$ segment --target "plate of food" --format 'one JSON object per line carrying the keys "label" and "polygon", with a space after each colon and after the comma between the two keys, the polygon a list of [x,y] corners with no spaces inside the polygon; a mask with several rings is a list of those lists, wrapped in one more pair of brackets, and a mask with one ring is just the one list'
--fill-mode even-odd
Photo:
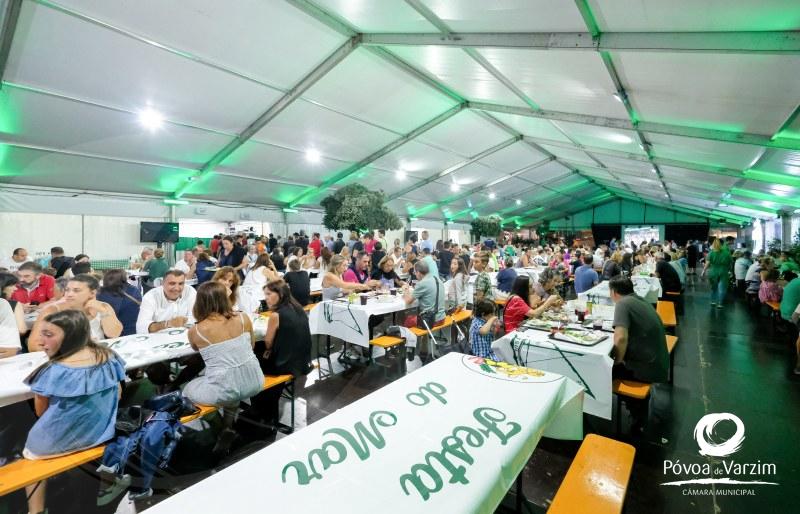
{"label": "plate of food", "polygon": [[522,324],[522,328],[528,329],[532,329],[544,331],[551,331],[551,327],[555,326],[558,327],[561,322],[555,321],[551,321],[543,319],[537,318],[529,319]]}
{"label": "plate of food", "polygon": [[608,334],[597,331],[573,328],[566,328],[565,330],[552,335],[551,338],[557,340],[585,346],[593,346],[608,338]]}

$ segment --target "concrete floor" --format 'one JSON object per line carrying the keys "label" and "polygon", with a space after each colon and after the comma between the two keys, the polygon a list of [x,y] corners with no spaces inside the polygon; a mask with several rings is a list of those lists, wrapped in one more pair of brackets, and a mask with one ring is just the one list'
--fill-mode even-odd
{"label": "concrete floor", "polygon": [[[634,441],[637,453],[626,500],[626,513],[737,513],[762,512],[779,513],[800,511],[800,448],[796,435],[800,426],[800,378],[791,374],[794,360],[793,344],[784,334],[775,334],[769,319],[748,311],[744,301],[730,298],[723,311],[709,307],[706,284],[700,282],[687,288],[685,314],[679,318],[674,385],[659,385],[654,388],[649,425],[643,438]],[[762,479],[777,482],[777,486],[751,486],[756,496],[727,496],[719,485],[709,496],[686,496],[684,487],[661,486],[662,482],[686,479],[662,472],[665,460],[699,464],[720,462],[700,455],[693,433],[697,421],[706,413],[727,412],[736,414],[745,425],[746,435],[741,450],[733,456],[736,462],[775,463],[777,476],[740,478],[746,480]],[[386,385],[393,375],[380,366],[343,368],[334,362],[335,375],[311,384],[305,391],[307,423],[311,423]],[[544,512],[563,478],[580,443],[542,439],[524,472],[523,486],[531,512]],[[97,481],[87,467],[61,477],[53,486],[57,500],[50,507],[50,512],[113,512],[113,507],[101,510],[92,505]],[[162,490],[154,502],[208,476],[210,469],[158,479]],[[585,430],[614,438],[614,426],[607,421],[585,416]],[[0,498],[0,514],[23,512],[24,498]],[[253,442],[241,449],[226,465],[262,447],[267,443]],[[718,429],[721,435],[731,435],[733,424],[721,424]],[[421,365],[417,359],[409,365],[409,373]]]}

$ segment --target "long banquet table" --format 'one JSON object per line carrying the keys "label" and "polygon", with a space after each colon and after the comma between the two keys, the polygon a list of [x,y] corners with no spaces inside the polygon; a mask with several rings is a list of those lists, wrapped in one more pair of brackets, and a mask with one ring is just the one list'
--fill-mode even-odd
{"label": "long banquet table", "polygon": [[560,375],[511,366],[453,352],[339,410],[148,509],[148,514],[172,514],[176,512],[223,512],[233,514],[272,511],[375,513],[461,513],[494,512],[531,456],[542,436],[578,440],[582,438],[581,390],[574,382]]}

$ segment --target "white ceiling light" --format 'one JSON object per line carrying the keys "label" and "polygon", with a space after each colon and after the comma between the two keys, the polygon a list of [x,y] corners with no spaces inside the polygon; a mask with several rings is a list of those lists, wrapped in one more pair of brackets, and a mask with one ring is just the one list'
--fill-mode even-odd
{"label": "white ceiling light", "polygon": [[651,167],[652,174],[653,173],[657,173],[657,170],[655,166]]}
{"label": "white ceiling light", "polygon": [[312,163],[319,163],[321,160],[321,155],[319,151],[315,149],[310,149],[306,150],[305,155],[306,160]]}
{"label": "white ceiling light", "polygon": [[496,198],[496,193],[494,192],[490,192],[489,194],[489,198],[493,200],[494,199]]}
{"label": "white ceiling light", "polygon": [[459,191],[460,187],[458,183],[453,182],[450,186],[450,190],[454,192],[455,192]]}
{"label": "white ceiling light", "polygon": [[164,119],[162,115],[158,112],[149,107],[139,112],[138,117],[139,121],[143,126],[149,130],[154,131],[160,128],[163,124]]}
{"label": "white ceiling light", "polygon": [[726,207],[729,205],[725,203],[721,203],[720,202],[719,207]]}
{"label": "white ceiling light", "polygon": [[624,101],[619,93],[615,93],[612,95],[617,101],[622,102]]}
{"label": "white ceiling light", "polygon": [[614,142],[625,144],[631,143],[633,140],[632,138],[626,135],[622,134],[609,134],[608,139]]}
{"label": "white ceiling light", "polygon": [[521,205],[522,203],[523,202],[519,199],[516,200],[516,205]]}
{"label": "white ceiling light", "polygon": [[406,171],[401,168],[402,169],[398,169],[396,173],[396,179],[399,180],[404,180],[407,176]]}

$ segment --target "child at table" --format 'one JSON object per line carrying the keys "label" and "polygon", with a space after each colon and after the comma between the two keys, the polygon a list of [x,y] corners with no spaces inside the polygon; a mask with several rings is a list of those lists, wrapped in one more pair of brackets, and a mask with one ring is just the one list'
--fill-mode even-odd
{"label": "child at table", "polygon": [[478,300],[474,307],[472,322],[470,328],[470,333],[471,353],[476,356],[490,359],[495,361],[499,360],[492,350],[491,346],[494,339],[494,330],[498,319],[495,313],[495,305],[493,301],[484,299]]}
{"label": "child at table", "polygon": [[[112,438],[115,432],[115,423],[122,382],[125,378],[124,361],[113,351],[92,341],[89,321],[83,312],[76,310],[65,310],[48,315],[41,326],[40,341],[49,361],[35,370],[24,381],[33,390],[35,410],[39,418],[28,434],[23,456],[30,460],[51,458],[94,447]],[[45,510],[45,481],[26,487],[30,513],[39,513]]]}

